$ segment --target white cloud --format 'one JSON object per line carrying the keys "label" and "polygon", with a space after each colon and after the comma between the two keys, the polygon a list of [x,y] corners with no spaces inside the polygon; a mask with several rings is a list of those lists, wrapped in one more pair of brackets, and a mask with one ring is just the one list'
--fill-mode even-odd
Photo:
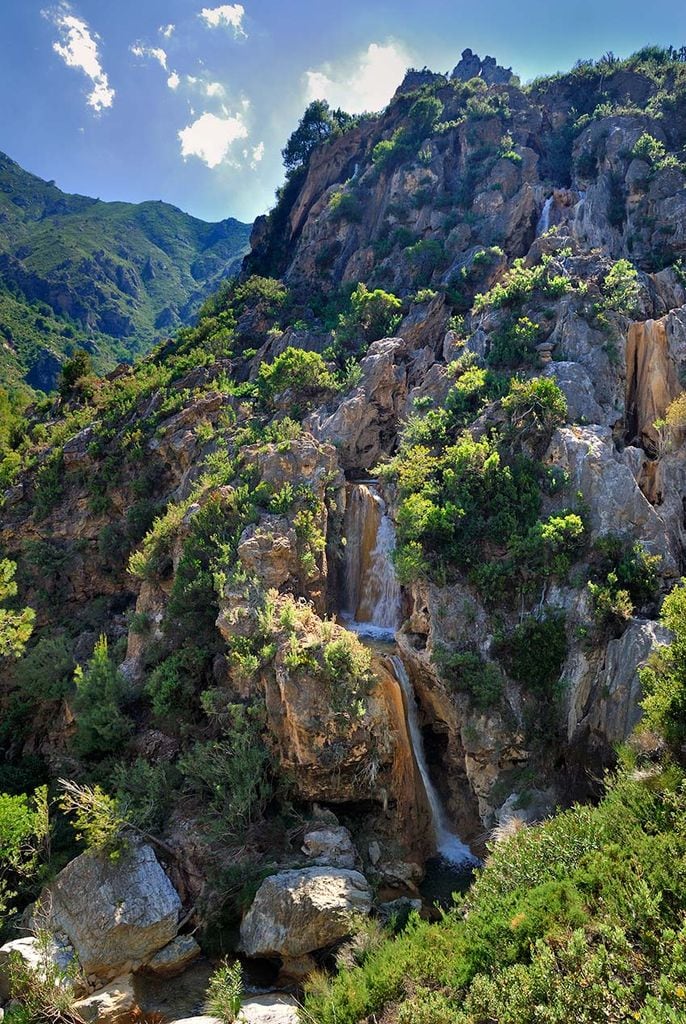
{"label": "white cloud", "polygon": [[112,106],[116,91],[110,87],[108,77],[101,65],[98,50],[99,35],[91,32],[87,23],[73,14],[70,5],[63,3],[56,8],[48,11],[43,11],[43,15],[53,21],[59,32],[59,41],[53,43],[53,49],[64,61],[67,66],[80,70],[91,80],[92,88],[87,98],[88,105],[97,113]]}
{"label": "white cloud", "polygon": [[161,65],[163,69],[168,70],[167,61],[167,55],[164,49],[160,48],[143,46],[140,42],[130,45],[130,52],[135,56],[140,58],[149,57],[155,60]]}
{"label": "white cloud", "polygon": [[328,65],[305,72],[306,100],[325,99],[334,107],[341,107],[351,113],[380,110],[387,104],[402,79],[407,68],[412,62],[410,55],[401,43],[389,41],[384,44],[372,43],[356,59],[334,66]]}
{"label": "white cloud", "polygon": [[215,8],[203,8],[200,13],[200,17],[204,20],[209,27],[214,28],[222,26],[232,28],[235,36],[247,36],[243,27],[243,21],[245,13],[245,8],[239,3],[222,5]]}
{"label": "white cloud", "polygon": [[252,159],[255,164],[261,161],[264,155],[265,150],[265,146],[263,140],[253,148],[252,153]]}
{"label": "white cloud", "polygon": [[168,76],[167,83],[168,87],[172,90],[176,90],[180,83],[180,76],[174,71]]}
{"label": "white cloud", "polygon": [[209,168],[213,168],[225,161],[234,142],[247,138],[248,131],[241,114],[231,115],[225,112],[226,116],[222,117],[206,112],[177,134],[181,143],[181,153],[184,158],[195,156],[202,160]]}
{"label": "white cloud", "polygon": [[175,25],[171,23],[164,26],[160,26],[159,32],[164,38],[169,39],[175,30]]}
{"label": "white cloud", "polygon": [[220,97],[224,95],[224,88],[222,84],[218,82],[208,82],[205,86],[206,95],[209,97]]}

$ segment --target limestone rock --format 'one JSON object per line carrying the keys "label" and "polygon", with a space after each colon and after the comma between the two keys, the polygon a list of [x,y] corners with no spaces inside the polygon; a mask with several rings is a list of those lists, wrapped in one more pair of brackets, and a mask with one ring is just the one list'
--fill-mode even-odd
{"label": "limestone rock", "polygon": [[192,935],[179,935],[167,945],[158,951],[146,965],[146,969],[156,974],[169,977],[179,974],[202,953],[200,947]]}
{"label": "limestone rock", "polygon": [[360,872],[345,869],[312,867],[282,872],[265,879],[241,925],[240,934],[241,948],[249,956],[279,956],[287,958],[296,957],[329,946],[345,937],[350,932],[350,915],[354,913],[368,915],[372,904],[372,893],[368,883]]}
{"label": "limestone rock", "polygon": [[243,1002],[239,1018],[239,1024],[300,1024],[301,1019],[298,1012],[298,1005],[293,997],[283,993],[269,993],[264,995],[251,996]]}
{"label": "limestone rock", "polygon": [[573,423],[577,422],[595,424],[603,424],[605,420],[604,411],[596,400],[592,382],[585,368],[579,363],[561,361],[548,363],[542,376],[553,377],[567,399],[568,412],[567,416],[568,422]]}
{"label": "limestone rock", "polygon": [[398,338],[387,338],[372,344],[360,365],[363,373],[361,384],[332,413],[326,406],[312,413],[305,425],[317,439],[336,444],[343,469],[368,470],[378,462],[382,455],[389,453],[396,438],[398,417],[402,409],[407,392],[406,369],[397,359],[405,350],[404,342]]}
{"label": "limestone rock", "polygon": [[673,565],[673,555],[669,548],[668,532],[659,511],[650,504],[640,489],[631,470],[616,451],[610,428],[597,426],[559,428],[554,434],[544,461],[569,473],[569,493],[581,491],[588,506],[588,518],[592,539],[607,533],[618,533],[641,539],[648,549],[663,556],[667,565]]}
{"label": "limestone rock", "polygon": [[608,641],[604,659],[596,669],[592,663],[576,673],[570,673],[568,693],[568,732],[570,740],[585,734],[589,736],[592,746],[608,750],[625,741],[641,717],[640,701],[642,696],[638,671],[656,646],[670,642],[671,634],[656,622],[649,620],[633,619],[621,637]]}
{"label": "limestone rock", "polygon": [[353,868],[357,859],[355,850],[349,830],[343,826],[337,826],[317,828],[306,833],[303,842],[302,851],[318,865],[325,865],[346,868]]}
{"label": "limestone rock", "polygon": [[265,589],[278,589],[292,576],[297,576],[299,568],[296,532],[282,516],[264,516],[259,524],[248,526],[240,538],[237,551],[240,559],[248,573],[258,577]]}
{"label": "limestone rock", "polygon": [[126,965],[141,966],[175,937],[181,903],[179,897],[160,865],[151,847],[144,845],[134,847],[115,862],[104,856],[85,853],[71,861],[58,875],[48,889],[43,901],[50,909],[52,922],[69,936],[86,975],[111,976]]}
{"label": "limestone rock", "polygon": [[137,1003],[133,985],[133,976],[129,974],[115,979],[107,985],[75,1004],[75,1010],[87,1024],[117,1024],[128,1020]]}

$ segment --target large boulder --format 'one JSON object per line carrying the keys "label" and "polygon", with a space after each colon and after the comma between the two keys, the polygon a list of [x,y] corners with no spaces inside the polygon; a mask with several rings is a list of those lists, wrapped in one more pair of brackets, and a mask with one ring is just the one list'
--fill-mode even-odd
{"label": "large boulder", "polygon": [[41,899],[42,904],[50,909],[53,927],[65,932],[71,941],[86,974],[109,978],[134,970],[147,962],[176,936],[181,901],[149,845],[134,846],[116,861],[99,854],[85,853],[70,862],[58,875]]}
{"label": "large boulder", "polygon": [[372,904],[372,893],[366,878],[357,871],[338,868],[313,867],[282,872],[265,879],[241,925],[240,934],[241,949],[249,956],[292,958],[333,945],[351,932],[351,914],[369,915]]}
{"label": "large boulder", "polygon": [[137,1004],[132,975],[125,975],[114,980],[108,985],[76,1003],[75,1010],[86,1024],[120,1024],[131,1020],[132,1013],[136,1008]]}

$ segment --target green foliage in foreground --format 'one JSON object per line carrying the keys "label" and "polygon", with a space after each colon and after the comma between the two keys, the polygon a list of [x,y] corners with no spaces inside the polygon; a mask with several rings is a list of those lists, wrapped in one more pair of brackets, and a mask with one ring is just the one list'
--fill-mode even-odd
{"label": "green foliage in foreground", "polygon": [[225,1024],[232,1024],[237,1018],[241,1008],[243,985],[242,968],[239,960],[231,964],[224,960],[217,968],[209,979],[206,1004],[207,1013],[217,1018]]}
{"label": "green foliage in foreground", "polygon": [[655,648],[647,665],[640,673],[641,682],[645,693],[643,704],[644,724],[664,737],[677,756],[683,757],[686,740],[686,580],[682,580],[664,600],[661,616],[662,623],[672,632],[673,638],[671,644]]}
{"label": "green foliage in foreground", "polygon": [[401,1024],[552,1024],[637,1021],[641,1024],[678,1024],[686,1012],[686,791],[682,775],[672,768],[640,781],[623,775],[613,782],[599,807],[575,807],[540,826],[523,830],[497,845],[462,905],[446,913],[438,924],[413,918],[404,933],[373,950],[361,966],[344,969],[330,981],[318,975],[310,984],[305,1005],[306,1019],[317,1024],[352,1024],[386,1012]]}

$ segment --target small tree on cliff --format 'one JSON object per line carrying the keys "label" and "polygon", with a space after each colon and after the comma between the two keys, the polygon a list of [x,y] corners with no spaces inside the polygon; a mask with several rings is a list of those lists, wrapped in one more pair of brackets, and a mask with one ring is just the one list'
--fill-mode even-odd
{"label": "small tree on cliff", "polygon": [[326,100],[314,100],[306,109],[297,128],[290,137],[281,154],[287,171],[291,172],[307,165],[312,151],[322,142],[330,137],[338,134],[352,123],[354,118],[339,108],[331,110]]}
{"label": "small tree on cliff", "polygon": [[0,657],[19,657],[23,652],[26,644],[32,634],[35,617],[34,611],[28,607],[17,612],[1,606],[9,599],[17,595],[17,585],[14,579],[17,565],[9,560],[3,558],[0,562]]}

